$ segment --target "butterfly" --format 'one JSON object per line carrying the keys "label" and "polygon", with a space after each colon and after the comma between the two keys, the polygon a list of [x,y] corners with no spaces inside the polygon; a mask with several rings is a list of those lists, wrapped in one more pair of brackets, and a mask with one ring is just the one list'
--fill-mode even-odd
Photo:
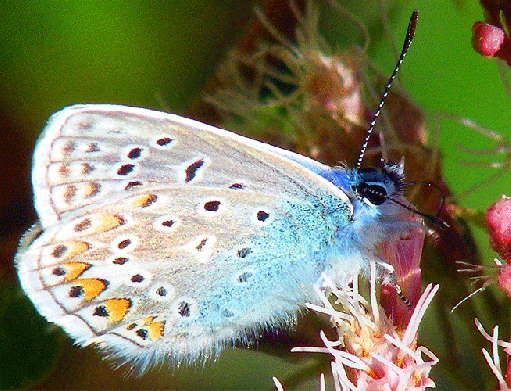
{"label": "butterfly", "polygon": [[75,105],[63,109],[51,117],[35,148],[32,175],[35,205],[40,220],[23,238],[16,260],[21,285],[40,313],[48,320],[60,326],[81,346],[94,344],[111,357],[117,357],[144,370],[154,363],[167,359],[172,363],[190,362],[217,352],[234,341],[249,342],[263,329],[272,329],[291,324],[306,301],[317,302],[313,286],[321,283],[322,272],[342,287],[362,272],[367,273],[371,261],[379,262],[378,249],[382,242],[393,240],[409,228],[403,194],[403,166],[387,164],[379,169],[330,167],[303,156],[180,116],[139,108],[114,105]]}

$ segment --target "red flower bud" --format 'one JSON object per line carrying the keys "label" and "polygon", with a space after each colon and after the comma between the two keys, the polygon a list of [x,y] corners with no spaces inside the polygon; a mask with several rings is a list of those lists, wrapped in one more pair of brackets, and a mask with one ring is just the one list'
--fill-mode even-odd
{"label": "red flower bud", "polygon": [[497,252],[507,263],[511,263],[511,198],[503,195],[500,200],[491,205],[486,211],[485,215],[488,226],[490,238],[490,244],[493,250]]}
{"label": "red flower bud", "polygon": [[477,52],[486,57],[493,57],[500,49],[505,38],[505,33],[502,28],[483,22],[475,22],[472,28],[472,46]]}

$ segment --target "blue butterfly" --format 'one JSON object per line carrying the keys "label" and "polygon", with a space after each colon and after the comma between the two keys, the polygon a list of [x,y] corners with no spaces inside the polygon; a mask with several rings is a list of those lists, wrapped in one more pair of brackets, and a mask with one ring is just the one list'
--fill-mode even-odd
{"label": "blue butterfly", "polygon": [[66,108],[51,117],[36,146],[32,174],[35,204],[40,221],[25,235],[16,258],[20,280],[24,290],[44,317],[59,325],[81,345],[95,344],[110,355],[139,365],[142,369],[167,357],[175,364],[211,354],[234,341],[248,342],[262,329],[271,329],[292,323],[304,302],[318,302],[312,286],[321,283],[322,272],[341,286],[348,284],[361,273],[367,273],[371,261],[384,265],[378,253],[380,244],[393,240],[410,228],[409,210],[402,194],[403,170],[402,165],[387,165],[379,169],[330,167],[303,156],[179,116],[139,108],[111,105],[78,105]]}

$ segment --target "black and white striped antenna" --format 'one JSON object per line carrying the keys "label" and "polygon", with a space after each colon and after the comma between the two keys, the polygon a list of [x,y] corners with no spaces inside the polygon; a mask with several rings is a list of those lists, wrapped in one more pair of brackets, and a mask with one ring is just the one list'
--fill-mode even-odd
{"label": "black and white striped antenna", "polygon": [[370,122],[368,130],[355,168],[360,168],[361,164],[376,122],[380,114],[386,98],[393,82],[413,39],[418,17],[418,10],[414,10],[411,16],[402,50],[400,56],[391,76],[390,77],[386,85],[380,101],[374,114],[372,121]]}

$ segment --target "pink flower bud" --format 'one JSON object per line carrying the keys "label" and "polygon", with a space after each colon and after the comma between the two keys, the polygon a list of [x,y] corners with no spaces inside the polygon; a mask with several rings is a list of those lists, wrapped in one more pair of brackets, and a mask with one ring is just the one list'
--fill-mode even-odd
{"label": "pink flower bud", "polygon": [[499,270],[498,276],[497,279],[497,283],[499,287],[502,291],[504,293],[509,297],[511,298],[511,266],[509,265],[503,265]]}
{"label": "pink flower bud", "polygon": [[486,57],[492,57],[500,50],[505,38],[505,34],[502,28],[483,22],[475,22],[472,28],[472,46],[477,52]]}
{"label": "pink flower bud", "polygon": [[490,238],[490,244],[493,250],[497,252],[508,264],[511,260],[511,198],[503,195],[500,200],[491,205],[486,211],[485,215],[488,226]]}

